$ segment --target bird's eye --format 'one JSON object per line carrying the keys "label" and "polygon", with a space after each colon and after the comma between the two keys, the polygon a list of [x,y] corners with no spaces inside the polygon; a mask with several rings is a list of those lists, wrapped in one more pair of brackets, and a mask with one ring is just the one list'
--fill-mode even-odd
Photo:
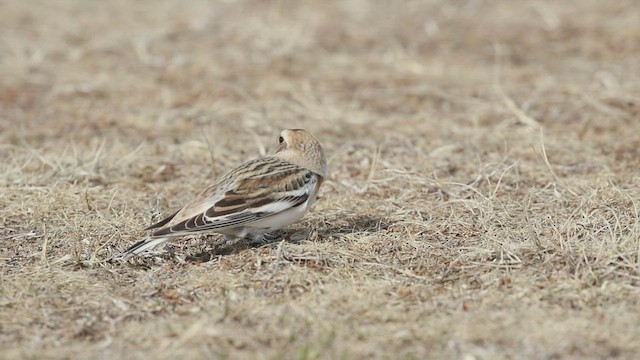
{"label": "bird's eye", "polygon": [[283,136],[279,136],[279,139],[278,140],[281,145],[284,141],[284,140]]}

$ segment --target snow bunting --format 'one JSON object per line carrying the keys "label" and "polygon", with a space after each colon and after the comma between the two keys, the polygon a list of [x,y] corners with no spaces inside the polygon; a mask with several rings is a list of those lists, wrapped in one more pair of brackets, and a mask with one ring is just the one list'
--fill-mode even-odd
{"label": "snow bunting", "polygon": [[228,173],[211,186],[202,191],[191,201],[175,213],[144,230],[154,230],[150,236],[133,245],[126,251],[116,256],[117,260],[128,260],[146,250],[171,239],[189,234],[211,232],[223,234],[226,240],[248,237],[255,240],[262,240],[267,232],[285,227],[301,219],[313,203],[323,180],[327,175],[327,162],[321,145],[308,131],[300,129],[290,129],[281,132],[278,139],[279,143],[274,155],[262,157],[246,162]]}

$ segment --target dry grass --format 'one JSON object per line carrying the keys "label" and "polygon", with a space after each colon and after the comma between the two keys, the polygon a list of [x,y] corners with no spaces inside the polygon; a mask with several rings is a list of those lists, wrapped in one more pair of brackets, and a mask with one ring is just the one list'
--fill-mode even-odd
{"label": "dry grass", "polygon": [[[1,358],[185,358],[189,357],[274,358],[638,358],[640,350],[640,226],[638,215],[640,149],[640,14],[634,1],[304,1],[129,1],[90,2],[78,0],[44,1],[0,1],[0,350]],[[112,264],[107,259],[145,234],[140,231],[161,213],[166,215],[231,166],[270,149],[280,128],[306,127],[320,139],[329,154],[331,174],[311,214],[283,234],[282,240],[264,247],[216,246],[217,236],[180,240],[132,264]],[[185,260],[204,252],[204,262]]]}

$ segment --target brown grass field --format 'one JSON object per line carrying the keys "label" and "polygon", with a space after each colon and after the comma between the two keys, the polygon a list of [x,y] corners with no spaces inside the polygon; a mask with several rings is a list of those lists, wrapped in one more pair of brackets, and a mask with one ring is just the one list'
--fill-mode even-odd
{"label": "brown grass field", "polygon": [[[166,1],[0,0],[0,347],[0,359],[230,358],[239,359],[511,359],[640,358],[640,3],[636,1],[480,1]],[[243,161],[273,151],[279,130],[306,127],[322,142],[329,157],[330,174],[312,211],[267,246],[250,246],[243,242],[221,245],[219,234],[176,240],[126,264],[108,260],[146,234],[141,229],[175,210],[217,177]]]}

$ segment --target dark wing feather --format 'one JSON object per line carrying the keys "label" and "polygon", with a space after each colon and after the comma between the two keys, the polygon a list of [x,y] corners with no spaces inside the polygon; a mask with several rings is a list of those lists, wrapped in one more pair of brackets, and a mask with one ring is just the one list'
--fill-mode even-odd
{"label": "dark wing feather", "polygon": [[[246,211],[227,216],[219,217],[208,220],[204,214],[198,215],[175,225],[158,230],[151,235],[155,237],[160,236],[171,235],[176,236],[182,234],[224,229],[240,226],[278,214],[280,212],[257,212]],[[309,193],[302,196],[282,198],[277,201],[287,203],[286,209],[299,206],[309,199]],[[272,199],[263,199],[268,203],[272,203]]]}
{"label": "dark wing feather", "polygon": [[203,215],[199,215],[172,226],[161,229],[153,233],[152,236],[176,235],[182,233],[190,233],[231,227],[254,220],[258,214],[253,214],[248,213],[244,214],[238,214],[239,216],[231,216],[220,220],[224,221],[210,222],[205,221]]}
{"label": "dark wing feather", "polygon": [[[242,226],[261,219],[278,214],[280,212],[300,205],[307,201],[320,178],[311,171],[281,160],[274,160],[259,168],[255,166],[246,174],[239,173],[234,174],[237,178],[232,189],[224,193],[222,197],[203,213],[198,214],[178,223],[155,231],[152,236],[178,235],[182,234],[213,230],[227,229]],[[164,219],[162,224],[154,228],[170,223],[171,219]]]}
{"label": "dark wing feather", "polygon": [[178,213],[180,211],[176,211],[176,212],[162,220],[144,229],[145,230],[149,230],[162,227],[169,223]]}

